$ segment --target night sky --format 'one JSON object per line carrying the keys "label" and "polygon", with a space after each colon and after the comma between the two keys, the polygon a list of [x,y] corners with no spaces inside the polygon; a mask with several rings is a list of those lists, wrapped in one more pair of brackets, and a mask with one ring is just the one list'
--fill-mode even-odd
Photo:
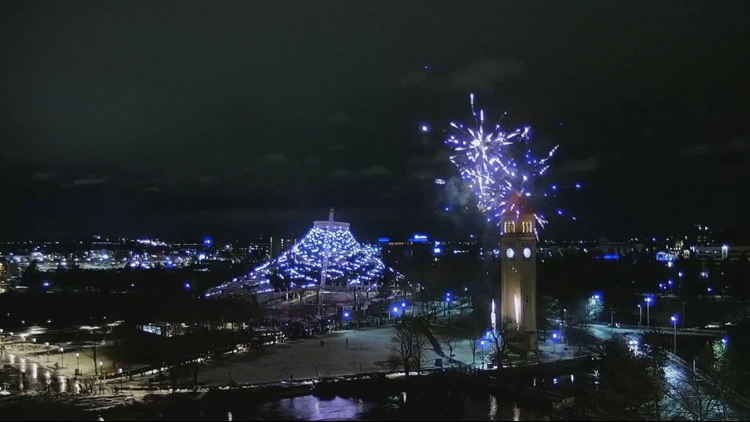
{"label": "night sky", "polygon": [[[94,234],[182,238],[202,235],[248,237],[258,233],[300,235],[332,205],[360,239],[380,235],[404,236],[419,230],[441,236],[462,236],[473,230],[468,212],[441,213],[456,198],[431,180],[456,177],[444,142],[448,122],[469,117],[468,94],[473,92],[490,117],[507,111],[506,126],[531,124],[539,148],[561,144],[549,182],[579,181],[585,188],[559,198],[558,204],[579,217],[577,222],[553,220],[547,235],[569,237],[662,234],[699,222],[747,234],[750,152],[750,2],[608,1],[524,2],[352,1],[278,2],[52,2],[0,1],[0,238],[79,236]],[[418,126],[425,121],[433,130],[428,136],[419,133]]]}

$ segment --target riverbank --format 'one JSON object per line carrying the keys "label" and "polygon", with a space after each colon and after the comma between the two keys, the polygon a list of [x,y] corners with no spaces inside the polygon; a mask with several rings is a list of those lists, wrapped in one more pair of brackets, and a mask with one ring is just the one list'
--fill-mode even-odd
{"label": "riverbank", "polygon": [[539,388],[532,388],[532,378],[509,371],[500,380],[493,374],[488,373],[468,375],[452,371],[443,371],[421,376],[371,374],[349,377],[326,379],[316,383],[309,382],[252,388],[214,389],[205,391],[146,397],[141,401],[108,408],[110,398],[76,398],[69,396],[48,396],[26,395],[0,401],[0,420],[96,420],[100,416],[109,421],[182,420],[449,420],[540,420],[560,411],[555,405],[569,396],[565,392],[573,387],[569,384],[538,380]]}

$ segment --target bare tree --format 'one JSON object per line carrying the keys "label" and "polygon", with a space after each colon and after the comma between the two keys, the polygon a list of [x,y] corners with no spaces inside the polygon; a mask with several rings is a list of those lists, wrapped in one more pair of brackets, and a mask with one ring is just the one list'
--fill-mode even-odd
{"label": "bare tree", "polygon": [[502,369],[502,362],[508,359],[508,354],[517,338],[518,331],[514,326],[512,319],[506,318],[497,328],[497,332],[490,331],[491,336],[494,348],[494,354],[496,361],[498,370]]}
{"label": "bare tree", "polygon": [[458,339],[454,337],[449,337],[443,340],[444,347],[448,349],[449,354],[448,355],[451,365],[452,368],[455,356],[455,351],[458,345],[459,339]]}
{"label": "bare tree", "polygon": [[409,375],[413,358],[413,348],[415,332],[412,326],[404,319],[400,324],[396,325],[394,334],[390,341],[392,341],[391,345],[387,346],[387,349],[393,352],[396,357],[400,359],[400,363],[404,368],[407,377]]}
{"label": "bare tree", "polygon": [[701,383],[697,375],[692,374],[684,378],[670,382],[666,389],[665,394],[671,399],[672,405],[668,412],[670,419],[690,420],[695,421],[718,420],[726,420],[726,411],[722,402],[717,396],[708,392],[706,386]]}
{"label": "bare tree", "polygon": [[475,331],[472,331],[470,347],[472,352],[472,365],[475,365],[476,361],[476,352],[478,347],[479,337],[476,333]]}
{"label": "bare tree", "polygon": [[422,364],[425,362],[425,354],[429,340],[423,325],[419,323],[414,325],[414,332],[412,348],[412,356],[414,367],[419,375],[421,375]]}

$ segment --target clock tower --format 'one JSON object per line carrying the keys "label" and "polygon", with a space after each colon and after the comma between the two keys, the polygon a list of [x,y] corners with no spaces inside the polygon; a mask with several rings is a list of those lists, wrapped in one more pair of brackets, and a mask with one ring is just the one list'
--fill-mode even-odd
{"label": "clock tower", "polygon": [[[493,329],[504,323],[510,323],[509,330],[517,330],[521,333],[520,340],[520,350],[537,351],[536,269],[537,238],[536,233],[536,221],[533,211],[520,193],[516,193],[510,199],[501,218],[502,235],[501,240],[501,272],[500,291],[496,292],[493,304]],[[498,301],[500,305],[500,315],[495,315],[495,305]]]}

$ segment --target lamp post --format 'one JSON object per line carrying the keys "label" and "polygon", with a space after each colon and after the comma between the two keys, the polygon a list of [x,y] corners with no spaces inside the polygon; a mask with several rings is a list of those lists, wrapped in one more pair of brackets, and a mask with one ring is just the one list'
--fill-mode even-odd
{"label": "lamp post", "polygon": [[451,323],[451,314],[450,305],[451,299],[449,295],[446,299],[446,303],[448,310],[448,324],[450,327]]}
{"label": "lamp post", "polygon": [[75,356],[76,356],[77,364],[77,375],[80,375],[80,353],[76,353]]}
{"label": "lamp post", "polygon": [[118,374],[120,378],[121,390],[123,389],[123,369],[120,367],[118,370]]}
{"label": "lamp post", "polygon": [[676,326],[677,328],[678,317],[674,314],[671,318],[674,328],[674,350],[673,352],[676,356],[677,352],[677,331]]}
{"label": "lamp post", "polygon": [[683,326],[683,330],[685,330],[686,318],[685,308],[686,306],[686,302],[683,301],[682,304],[683,312],[682,316]]}
{"label": "lamp post", "polygon": [[389,318],[394,319],[395,321],[395,318],[391,315],[394,314],[398,315],[399,308],[395,306],[393,308],[389,308]]}
{"label": "lamp post", "polygon": [[50,346],[49,342],[45,342],[45,345],[47,353],[47,360],[48,364],[50,360],[49,354],[50,350]]}
{"label": "lamp post", "polygon": [[64,368],[64,348],[60,347],[61,364],[61,368],[65,369]]}
{"label": "lamp post", "polygon": [[647,324],[650,329],[650,304],[651,304],[653,300],[651,297],[644,298],[647,305]]}

